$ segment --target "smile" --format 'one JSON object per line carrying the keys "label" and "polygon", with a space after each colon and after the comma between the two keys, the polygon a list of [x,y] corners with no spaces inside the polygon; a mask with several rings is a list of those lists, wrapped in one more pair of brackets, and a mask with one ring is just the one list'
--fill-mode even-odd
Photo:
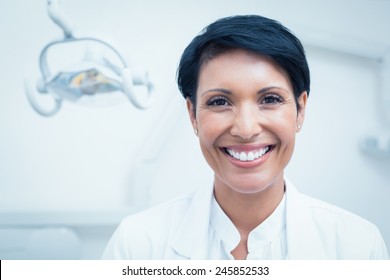
{"label": "smile", "polygon": [[250,151],[240,151],[229,148],[223,148],[224,152],[230,156],[242,162],[253,161],[260,158],[267,153],[272,149],[272,146],[267,146],[260,149],[258,149]]}

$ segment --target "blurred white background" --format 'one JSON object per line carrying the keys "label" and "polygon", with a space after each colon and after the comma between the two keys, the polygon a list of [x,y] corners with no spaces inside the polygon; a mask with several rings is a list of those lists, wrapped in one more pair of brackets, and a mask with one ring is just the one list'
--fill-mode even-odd
{"label": "blurred white background", "polygon": [[[0,1],[0,73],[2,88],[0,97],[0,258],[73,258],[92,259],[99,258],[106,242],[123,216],[203,185],[212,183],[212,175],[202,156],[188,119],[184,102],[175,83],[176,69],[182,52],[191,39],[204,27],[220,17],[238,14],[258,14],[279,20],[301,38],[305,46],[312,76],[312,86],[303,130],[298,136],[296,150],[286,174],[301,191],[354,212],[373,222],[380,228],[388,247],[390,247],[390,155],[374,156],[363,153],[359,147],[360,142],[368,136],[390,134],[390,123],[383,119],[384,110],[390,111],[390,102],[383,106],[385,99],[390,100],[390,92],[381,93],[381,63],[374,60],[320,47],[327,45],[337,48],[344,46],[352,52],[362,49],[372,51],[390,49],[390,0],[332,0],[324,1],[302,0],[297,1],[265,0],[196,0],[185,1],[129,0],[91,1],[63,0],[61,8],[75,27],[75,34],[93,35],[111,38],[120,44],[122,52],[132,65],[148,70],[156,88],[156,101],[149,110],[139,111],[128,102],[108,108],[89,108],[65,102],[59,113],[50,118],[41,117],[30,106],[24,92],[24,78],[33,83],[40,77],[38,57],[43,47],[52,40],[62,38],[62,31],[48,18],[45,0],[17,0],[13,1]],[[44,243],[43,248],[30,245]],[[65,54],[62,62],[68,61]]]}

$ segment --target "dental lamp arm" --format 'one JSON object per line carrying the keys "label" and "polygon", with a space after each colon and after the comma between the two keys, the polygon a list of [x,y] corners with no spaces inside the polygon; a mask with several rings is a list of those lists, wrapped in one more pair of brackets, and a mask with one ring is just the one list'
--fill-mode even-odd
{"label": "dental lamp arm", "polygon": [[62,101],[59,99],[54,98],[54,104],[52,108],[47,109],[42,107],[37,101],[35,95],[37,95],[33,93],[32,86],[25,79],[24,84],[25,90],[27,97],[28,100],[30,104],[36,112],[43,116],[48,117],[53,115],[59,111],[61,107]]}
{"label": "dental lamp arm", "polygon": [[60,0],[48,0],[47,3],[49,16],[53,21],[55,23],[62,29],[66,38],[72,38],[73,36],[73,29],[71,25],[64,15],[62,14],[61,14],[59,6],[60,6]]}
{"label": "dental lamp arm", "polygon": [[[122,80],[123,78],[122,89],[123,91],[130,100],[134,106],[140,109],[147,109],[153,103],[154,99],[154,91],[153,84],[150,82],[146,73],[145,72],[143,76],[139,75],[134,75],[131,73],[129,68],[124,68],[122,71]],[[135,86],[147,86],[148,96],[145,102],[138,99],[135,94]]]}

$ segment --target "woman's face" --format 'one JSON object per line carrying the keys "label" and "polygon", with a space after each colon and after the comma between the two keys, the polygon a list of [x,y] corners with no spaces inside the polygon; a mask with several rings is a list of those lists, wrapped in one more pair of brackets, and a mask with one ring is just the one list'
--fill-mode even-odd
{"label": "woman's face", "polygon": [[283,171],[290,159],[294,150],[295,136],[303,122],[307,95],[305,91],[299,99],[301,108],[298,113],[291,84],[286,74],[268,58],[241,50],[232,50],[218,56],[205,63],[200,70],[197,92],[196,114],[193,113],[192,103],[187,99],[187,105],[193,127],[198,130],[200,146],[206,160],[215,173],[215,188],[226,188],[242,193],[258,193],[276,184],[283,184]]}

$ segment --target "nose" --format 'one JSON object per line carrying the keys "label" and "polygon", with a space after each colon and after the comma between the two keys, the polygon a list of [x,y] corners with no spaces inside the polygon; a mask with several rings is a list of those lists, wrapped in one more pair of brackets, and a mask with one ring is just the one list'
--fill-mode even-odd
{"label": "nose", "polygon": [[258,107],[248,104],[246,104],[236,109],[234,116],[233,122],[231,128],[231,133],[233,136],[237,136],[241,138],[246,140],[250,139],[255,136],[260,134],[262,131],[261,120],[261,116]]}

